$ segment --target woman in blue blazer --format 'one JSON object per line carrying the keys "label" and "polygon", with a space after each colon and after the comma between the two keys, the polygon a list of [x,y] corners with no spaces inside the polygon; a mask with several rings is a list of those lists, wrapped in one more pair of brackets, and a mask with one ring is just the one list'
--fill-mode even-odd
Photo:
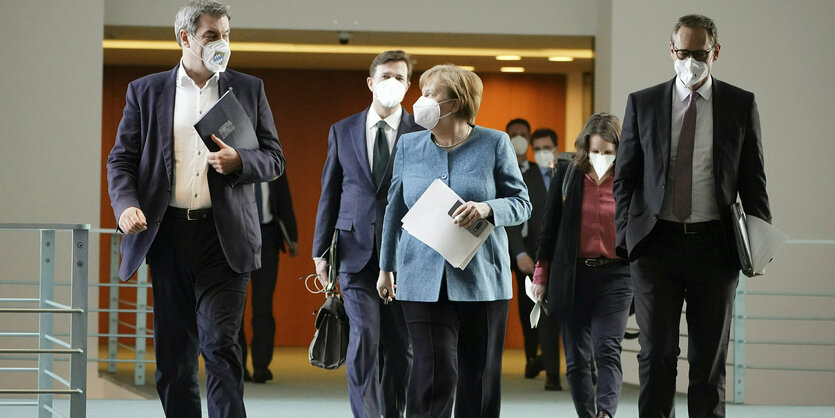
{"label": "woman in blue blazer", "polygon": [[[502,356],[509,302],[513,294],[507,236],[503,227],[520,224],[530,217],[531,205],[508,135],[503,132],[474,125],[484,86],[476,74],[453,65],[439,65],[425,72],[420,79],[422,96],[414,105],[415,121],[429,130],[404,135],[398,143],[383,229],[378,290],[382,298],[396,297],[401,301],[413,346],[414,360],[407,398],[407,415],[411,417],[448,417],[452,415],[454,400],[456,416],[498,417],[500,410],[500,385]],[[484,218],[496,227],[464,270],[453,267],[437,252],[402,229],[401,219],[435,179],[440,179],[465,201],[452,215],[459,226],[466,227]],[[392,271],[397,273],[396,296]]]}

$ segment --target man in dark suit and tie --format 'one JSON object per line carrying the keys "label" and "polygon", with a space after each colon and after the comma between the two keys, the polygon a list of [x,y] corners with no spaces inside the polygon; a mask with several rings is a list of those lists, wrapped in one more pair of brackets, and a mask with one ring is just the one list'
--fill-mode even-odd
{"label": "man in dark suit and tie", "polygon": [[262,267],[251,273],[252,337],[251,348],[253,372],[250,376],[246,368],[248,349],[243,325],[240,329],[239,338],[242,349],[242,362],[245,369],[244,380],[262,384],[274,378],[269,366],[273,356],[276,324],[273,312],[273,297],[277,280],[279,261],[279,252],[287,252],[292,258],[298,254],[297,235],[297,228],[287,176],[287,170],[279,178],[273,181],[255,184],[255,194],[262,239]]}
{"label": "man in dark suit and tie", "polygon": [[339,231],[337,255],[339,283],[350,325],[349,347],[346,362],[350,404],[354,417],[399,417],[403,415],[412,357],[407,329],[400,304],[395,300],[385,306],[376,291],[382,228],[397,140],[401,135],[421,129],[400,104],[410,84],[412,65],[409,57],[404,51],[386,51],[377,56],[371,64],[367,84],[373,95],[371,107],[332,125],[329,133],[327,157],[322,176],[322,191],[318,207],[313,248],[315,268],[323,284],[327,284],[327,253],[334,231]]}
{"label": "man in dark suit and tie", "polygon": [[[241,353],[237,340],[250,272],[261,266],[261,238],[253,183],[272,180],[282,173],[285,163],[261,79],[225,69],[229,56],[229,6],[202,0],[189,2],[176,14],[175,32],[183,53],[179,64],[170,71],[149,75],[130,83],[115,144],[107,160],[108,188],[114,213],[122,233],[120,278],[127,281],[146,257],[151,270],[154,301],[154,338],[156,358],[156,385],[167,417],[201,417],[198,379],[198,354],[203,356],[206,368],[209,417],[244,417]],[[234,149],[212,135],[220,151],[210,153],[192,125],[216,102],[221,94],[231,88],[254,125],[260,149]]]}
{"label": "man in dark suit and tie", "polygon": [[[560,369],[559,342],[559,319],[543,313],[536,328],[532,328],[530,317],[534,304],[526,294],[524,281],[526,276],[533,276],[533,260],[531,256],[536,254],[536,243],[541,227],[551,181],[552,169],[557,153],[558,135],[550,128],[539,128],[530,135],[530,142],[534,150],[535,162],[529,161],[526,156],[526,152],[516,157],[520,159],[520,169],[527,188],[532,206],[531,219],[520,225],[506,228],[508,234],[509,248],[517,282],[517,300],[522,326],[527,360],[525,374],[526,379],[536,377],[543,367],[546,372],[545,390],[562,391],[559,375]],[[506,129],[509,135],[515,133],[513,141],[524,134],[527,122],[523,123],[524,119],[515,119],[509,123]],[[537,346],[541,346],[542,356],[537,358]],[[518,151],[522,150],[522,146],[518,146]]]}
{"label": "man in dark suit and tie", "polygon": [[690,417],[725,417],[725,369],[734,296],[740,268],[732,228],[730,207],[739,197],[746,212],[770,222],[771,218],[767,193],[758,113],[753,94],[713,78],[710,73],[720,51],[715,23],[701,14],[680,17],[673,30],[669,49],[677,76],[668,82],[631,94],[628,99],[619,149],[615,166],[614,195],[616,202],[617,252],[630,260],[641,349],[638,356],[640,382],[639,417],[674,417],[677,357],[679,353],[679,325],[683,301],[687,302],[689,380],[688,407]]}

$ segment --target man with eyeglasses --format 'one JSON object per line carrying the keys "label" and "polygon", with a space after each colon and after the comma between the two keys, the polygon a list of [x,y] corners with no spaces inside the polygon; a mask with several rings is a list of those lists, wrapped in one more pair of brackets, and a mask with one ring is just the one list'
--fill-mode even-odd
{"label": "man with eyeglasses", "polygon": [[629,258],[633,283],[637,322],[640,328],[639,376],[640,380],[639,417],[673,417],[679,347],[679,325],[683,302],[687,302],[687,321],[689,374],[688,409],[690,417],[725,417],[725,370],[733,301],[740,268],[736,251],[730,207],[739,197],[746,212],[771,222],[767,192],[758,112],[753,94],[713,78],[710,72],[720,53],[716,26],[710,18],[698,14],[680,17],[672,30],[670,53],[677,76],[670,81],[631,94],[628,99],[615,169],[614,194],[616,205],[617,253]]}

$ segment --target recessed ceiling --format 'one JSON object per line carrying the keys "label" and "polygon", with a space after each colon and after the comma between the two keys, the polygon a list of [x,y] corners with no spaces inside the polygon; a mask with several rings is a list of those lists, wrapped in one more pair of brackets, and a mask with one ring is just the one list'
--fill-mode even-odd
{"label": "recessed ceiling", "polygon": [[[233,29],[231,36],[233,66],[243,68],[344,69],[366,70],[376,54],[387,49],[402,49],[411,54],[416,71],[423,71],[437,64],[450,63],[475,67],[476,72],[499,72],[501,67],[508,66],[509,62],[496,60],[497,55],[517,55],[522,58],[511,62],[514,67],[524,67],[526,73],[557,74],[591,72],[593,68],[593,38],[576,36],[505,35],[371,32],[351,32],[348,44],[344,45],[339,42],[339,32],[329,31],[269,30],[263,29]],[[150,27],[106,26],[104,32],[104,63],[110,65],[171,65],[179,59],[181,52],[175,41],[172,28]],[[573,57],[572,62],[548,60],[553,56]]]}

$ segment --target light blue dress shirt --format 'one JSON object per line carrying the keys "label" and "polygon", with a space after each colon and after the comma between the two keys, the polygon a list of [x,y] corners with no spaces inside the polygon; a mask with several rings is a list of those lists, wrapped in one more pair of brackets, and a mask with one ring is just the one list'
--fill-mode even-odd
{"label": "light blue dress shirt", "polygon": [[[512,282],[507,237],[504,227],[521,224],[529,218],[532,206],[509,137],[503,132],[475,125],[470,139],[448,152],[433,143],[429,130],[403,135],[398,142],[383,228],[380,262],[381,270],[397,272],[397,299],[406,301],[433,302],[438,300],[442,278],[446,276],[448,298],[453,301],[484,301],[507,300],[512,297]],[[497,226],[464,270],[456,268],[445,261],[441,255],[402,229],[401,219],[435,179],[440,179],[465,201],[486,202],[493,210],[493,223]]]}

